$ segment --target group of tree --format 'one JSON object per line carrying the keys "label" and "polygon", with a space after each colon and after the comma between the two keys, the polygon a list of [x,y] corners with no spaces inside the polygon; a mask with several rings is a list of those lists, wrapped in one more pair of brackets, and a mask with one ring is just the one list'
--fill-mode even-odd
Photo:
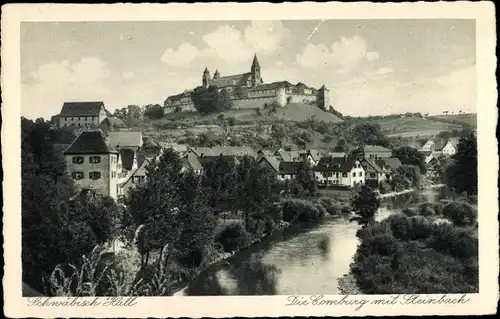
{"label": "group of tree", "polygon": [[387,137],[379,124],[367,123],[361,123],[354,126],[352,130],[352,136],[355,141],[359,144],[364,145],[381,145],[379,146],[389,147],[390,145],[389,141]]}
{"label": "group of tree", "polygon": [[95,245],[105,242],[114,236],[118,230],[118,220],[120,216],[118,206],[109,198],[96,196],[88,198],[74,197],[75,191],[72,181],[67,175],[62,150],[57,148],[57,144],[66,142],[71,136],[70,132],[54,128],[47,122],[40,119],[35,122],[22,118],[21,123],[22,177],[22,249],[23,281],[40,291],[45,291],[44,283],[56,265],[60,263],[77,263],[83,254],[90,252]]}
{"label": "group of tree", "polygon": [[359,230],[357,234],[361,241],[354,259],[351,270],[361,291],[368,294],[451,293],[473,293],[478,291],[478,243],[476,229],[477,210],[466,203],[453,202],[449,203],[423,203],[416,209],[405,209],[402,214],[395,214],[380,222],[374,222]]}
{"label": "group of tree", "polygon": [[120,109],[116,108],[112,115],[112,116],[122,120],[128,127],[135,125],[140,122],[143,118],[144,117],[144,113],[143,108],[137,105],[129,105],[126,107],[124,107]]}
{"label": "group of tree", "polygon": [[445,166],[441,167],[442,177],[442,181],[455,192],[458,194],[464,193],[468,196],[477,196],[478,185],[477,164],[477,140],[475,134],[471,132],[468,136],[460,138],[457,153],[453,156],[451,161],[444,162]]}
{"label": "group of tree", "polygon": [[196,88],[192,95],[192,100],[197,111],[204,114],[216,113],[224,111],[230,109],[232,106],[232,102],[229,93],[224,89],[219,92],[218,88],[214,86],[211,86],[207,88],[201,87]]}
{"label": "group of tree", "polygon": [[149,104],[144,107],[144,116],[145,116],[151,119],[158,119],[163,118],[164,114],[164,108],[159,104]]}

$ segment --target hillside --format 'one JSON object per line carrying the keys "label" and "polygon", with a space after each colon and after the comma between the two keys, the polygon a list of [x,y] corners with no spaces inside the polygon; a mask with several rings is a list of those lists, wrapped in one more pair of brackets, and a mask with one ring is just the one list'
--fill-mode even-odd
{"label": "hillside", "polygon": [[254,109],[233,109],[214,114],[210,114],[206,115],[198,113],[185,113],[187,112],[167,114],[165,117],[166,120],[175,121],[180,124],[211,124],[222,114],[225,119],[233,118],[238,122],[251,123],[258,122],[270,124],[280,120],[299,122],[305,121],[313,117],[326,122],[337,123],[343,122],[343,120],[330,112],[326,112],[313,105],[295,103],[291,103],[283,107],[277,109],[274,114],[270,109],[261,109],[260,114]]}
{"label": "hillside", "polygon": [[458,124],[447,123],[436,120],[432,118],[424,118],[416,116],[409,116],[407,117],[392,117],[372,119],[368,118],[359,120],[360,122],[369,123],[376,123],[380,125],[385,133],[390,137],[394,137],[398,136],[405,137],[425,137],[435,135],[443,131],[460,130],[462,127]]}
{"label": "hillside", "polygon": [[477,127],[477,114],[473,113],[469,113],[467,114],[461,114],[447,115],[443,115],[433,116],[432,118],[437,120],[440,119],[447,121],[459,123],[464,123],[474,127]]}

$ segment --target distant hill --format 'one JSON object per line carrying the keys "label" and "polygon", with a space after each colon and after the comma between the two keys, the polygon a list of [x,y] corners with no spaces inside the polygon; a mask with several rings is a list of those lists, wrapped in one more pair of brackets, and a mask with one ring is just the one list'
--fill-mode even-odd
{"label": "distant hill", "polygon": [[443,115],[433,116],[432,118],[437,120],[441,119],[447,121],[459,123],[464,123],[470,125],[474,127],[477,127],[477,114],[473,113],[470,113],[466,114],[461,114],[447,115]]}

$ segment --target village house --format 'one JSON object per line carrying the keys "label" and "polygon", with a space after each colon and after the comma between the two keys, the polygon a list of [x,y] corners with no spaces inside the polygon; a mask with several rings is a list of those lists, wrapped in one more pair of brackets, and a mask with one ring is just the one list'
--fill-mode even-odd
{"label": "village house", "polygon": [[187,155],[183,157],[183,166],[182,171],[185,171],[191,169],[197,175],[202,175],[203,173],[203,167],[199,160],[197,156],[193,154],[187,154]]}
{"label": "village house", "polygon": [[307,161],[311,166],[315,166],[324,155],[320,150],[315,149],[312,149],[301,152],[299,152],[298,159],[301,161]]}
{"label": "village house", "polygon": [[274,154],[275,157],[281,162],[302,162],[301,158],[300,153],[299,151],[287,151],[282,149],[278,149]]}
{"label": "village house", "polygon": [[65,160],[68,174],[73,180],[75,185],[78,190],[87,189],[93,189],[96,193],[116,199],[117,199],[121,161],[118,151],[113,148],[101,130],[83,131],[71,144],[63,153]]}
{"label": "village house", "polygon": [[118,196],[118,199],[123,199],[123,197],[128,195],[128,193],[131,188],[145,180],[147,171],[147,166],[154,161],[154,158],[150,157],[144,159],[141,164],[132,174],[128,175],[120,185]]}
{"label": "village house", "polygon": [[444,142],[440,142],[435,144],[433,149],[433,153],[437,156],[444,156],[448,157],[452,156],[456,154],[458,150],[458,146],[459,140],[458,138],[451,138]]}
{"label": "village house", "polygon": [[384,158],[388,158],[392,157],[392,150],[389,149],[378,145],[366,145],[361,147],[356,150],[356,153],[359,153],[362,157],[374,160]]}
{"label": "village house", "polygon": [[354,153],[353,155],[342,157],[330,157],[330,156],[321,158],[317,165],[313,169],[315,178],[319,185],[325,185],[323,186],[334,185],[352,187],[359,184],[365,184],[365,171],[360,161]]}
{"label": "village house", "polygon": [[280,170],[280,162],[273,156],[265,155],[259,159],[258,164],[267,167],[273,171],[277,174],[279,174]]}
{"label": "village house", "polygon": [[279,165],[279,169],[278,180],[284,181],[285,180],[290,180],[295,179],[299,170],[303,165],[303,163],[294,161],[293,162],[287,161],[281,161]]}
{"label": "village house", "polygon": [[59,125],[59,127],[70,126],[75,125],[73,126],[85,127],[98,126],[107,116],[105,107],[103,102],[65,102],[62,107],[61,111],[57,117]]}
{"label": "village house", "polygon": [[401,167],[403,166],[401,162],[398,158],[392,157],[391,158],[387,158],[374,160],[375,164],[379,166],[385,173],[387,179],[391,179],[392,175]]}
{"label": "village house", "polygon": [[384,170],[384,169],[378,166],[373,160],[365,158],[361,160],[361,163],[365,171],[365,183],[370,186],[377,187],[380,183],[388,178],[387,174]]}
{"label": "village house", "polygon": [[429,140],[419,149],[421,152],[425,152],[432,151],[434,147],[434,141],[430,140]]}
{"label": "village house", "polygon": [[252,148],[248,147],[192,147],[187,150],[186,154],[193,154],[199,157],[206,157],[221,156],[219,155],[226,156],[234,156],[239,159],[245,156],[249,156],[255,159],[257,158],[257,154]]}

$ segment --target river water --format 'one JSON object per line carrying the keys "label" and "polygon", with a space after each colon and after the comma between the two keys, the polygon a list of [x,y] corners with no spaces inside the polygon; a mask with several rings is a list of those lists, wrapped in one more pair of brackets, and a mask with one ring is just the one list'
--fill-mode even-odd
{"label": "river water", "polygon": [[[349,272],[349,267],[351,263],[359,242],[356,235],[359,225],[344,218],[328,218],[315,226],[295,225],[262,241],[246,250],[237,253],[229,259],[213,266],[203,272],[185,288],[177,292],[174,296],[233,295],[279,295],[302,294],[340,294],[337,279]],[[376,215],[376,220],[381,220],[406,207],[414,205],[418,197],[414,194],[406,194],[396,198],[384,200]],[[426,198],[433,192],[426,192]]]}

